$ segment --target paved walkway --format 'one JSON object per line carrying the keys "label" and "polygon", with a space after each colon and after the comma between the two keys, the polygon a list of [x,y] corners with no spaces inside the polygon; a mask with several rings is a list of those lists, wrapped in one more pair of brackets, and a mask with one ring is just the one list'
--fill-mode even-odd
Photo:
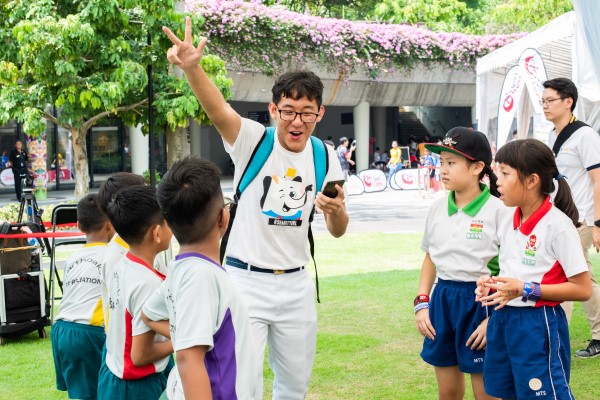
{"label": "paved walkway", "polygon": [[[350,218],[350,222],[347,232],[351,233],[368,232],[403,233],[410,232],[422,232],[424,229],[428,210],[435,198],[422,198],[418,191],[404,190],[397,191],[389,188],[382,192],[372,193],[366,193],[356,196],[349,196],[347,205]],[[64,190],[56,191],[49,191],[47,199],[38,201],[39,208],[75,199],[72,188]],[[0,193],[0,207],[10,203],[18,204],[15,193]],[[233,192],[232,177],[224,177],[221,185],[225,196],[231,196]],[[314,232],[327,232],[322,215],[316,215],[313,226]],[[92,189],[91,192],[97,192],[99,189]]]}

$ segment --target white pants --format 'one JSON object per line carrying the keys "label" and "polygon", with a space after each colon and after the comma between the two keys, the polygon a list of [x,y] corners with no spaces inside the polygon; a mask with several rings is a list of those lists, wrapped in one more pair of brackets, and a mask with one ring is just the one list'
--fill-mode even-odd
{"label": "white pants", "polygon": [[[581,242],[585,257],[589,270],[592,283],[592,295],[590,299],[582,303],[583,309],[587,317],[591,332],[592,339],[600,340],[600,288],[593,273],[592,266],[589,256],[589,250],[592,246],[593,240],[592,234],[593,228],[592,226],[587,226],[585,219],[583,225],[578,228],[578,232],[580,236]],[[573,301],[563,302],[562,304],[568,321],[570,321],[573,308]]]}
{"label": "white pants", "polygon": [[248,271],[227,265],[226,269],[247,305],[257,350],[257,391],[255,400],[263,399],[263,368],[265,345],[269,345],[269,364],[274,373],[273,392],[273,400],[300,400],[306,397],[316,350],[317,322],[315,303],[315,286],[306,269],[293,273],[276,275],[274,274]]}

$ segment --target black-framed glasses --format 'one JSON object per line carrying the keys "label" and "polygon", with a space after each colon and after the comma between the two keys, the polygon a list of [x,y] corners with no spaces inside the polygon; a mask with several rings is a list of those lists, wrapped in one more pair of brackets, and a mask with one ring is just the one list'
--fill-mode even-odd
{"label": "black-framed glasses", "polygon": [[559,100],[565,99],[567,97],[558,97],[560,98],[548,99],[541,99],[540,103],[542,106],[549,105],[553,102]]}
{"label": "black-framed glasses", "polygon": [[301,121],[305,123],[315,123],[319,115],[318,113],[302,112],[297,112],[290,110],[281,110],[277,108],[281,119],[285,121],[294,121],[298,115],[300,117]]}
{"label": "black-framed glasses", "polygon": [[228,197],[224,197],[224,201],[223,208],[224,208],[228,210],[232,209],[233,201],[232,199]]}

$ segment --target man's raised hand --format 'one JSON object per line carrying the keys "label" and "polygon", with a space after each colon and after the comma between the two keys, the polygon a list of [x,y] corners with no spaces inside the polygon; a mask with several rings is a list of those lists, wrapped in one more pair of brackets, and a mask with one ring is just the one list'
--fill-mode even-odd
{"label": "man's raised hand", "polygon": [[198,66],[200,60],[208,38],[201,38],[199,45],[194,47],[192,39],[192,30],[190,17],[186,17],[185,24],[185,36],[183,41],[178,38],[168,27],[163,26],[162,29],[174,45],[167,51],[167,58],[170,63],[179,67],[184,70]]}

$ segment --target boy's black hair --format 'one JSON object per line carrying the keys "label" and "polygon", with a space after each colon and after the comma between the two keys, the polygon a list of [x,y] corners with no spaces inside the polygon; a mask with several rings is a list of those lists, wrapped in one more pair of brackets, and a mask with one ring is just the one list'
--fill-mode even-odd
{"label": "boy's black hair", "polygon": [[146,185],[143,177],[136,174],[125,172],[119,172],[113,174],[105,181],[100,186],[98,194],[98,206],[103,213],[107,214],[107,209],[108,205],[114,198],[117,192],[121,189],[129,186],[140,185]]}
{"label": "boy's black hair", "polygon": [[[500,148],[496,154],[495,159],[497,163],[505,164],[517,170],[520,182],[524,185],[526,177],[534,173],[538,175],[541,183],[540,188],[542,195],[548,195],[553,193],[555,188],[553,180],[559,177],[559,171],[555,161],[554,155],[549,147],[539,140],[529,138],[510,142]],[[568,216],[573,222],[576,227],[580,227],[578,210],[574,202],[570,188],[564,176],[557,180],[558,184],[558,188],[557,193],[553,202],[555,206]]]}
{"label": "boy's black hair", "polygon": [[187,157],[174,164],[167,172],[158,185],[157,193],[158,201],[164,216],[175,237],[180,244],[187,244],[198,243],[205,239],[220,218],[220,213],[224,203],[220,182],[220,172],[216,165],[212,162],[195,157]]}
{"label": "boy's black hair", "polygon": [[575,109],[578,98],[578,91],[576,85],[572,81],[567,78],[560,77],[550,80],[548,80],[543,83],[543,87],[553,89],[556,91],[560,98],[565,98],[572,97],[573,101],[571,108],[571,113]]}
{"label": "boy's black hair", "polygon": [[79,229],[84,233],[91,233],[100,230],[108,219],[106,215],[100,212],[97,201],[98,195],[96,194],[88,194],[79,201],[77,205],[77,220],[79,225]]}
{"label": "boy's black hair", "polygon": [[129,244],[138,244],[142,242],[146,234],[151,227],[162,224],[164,219],[157,201],[155,190],[145,185],[136,185],[134,186],[126,187],[118,191],[111,202],[108,204],[107,211],[108,216],[112,224],[119,236]]}
{"label": "boy's black hair", "polygon": [[323,84],[321,80],[317,75],[310,71],[304,70],[297,70],[287,72],[278,77],[272,88],[272,102],[277,105],[283,96],[291,99],[298,100],[305,97],[309,100],[315,100],[319,108],[322,104]]}

